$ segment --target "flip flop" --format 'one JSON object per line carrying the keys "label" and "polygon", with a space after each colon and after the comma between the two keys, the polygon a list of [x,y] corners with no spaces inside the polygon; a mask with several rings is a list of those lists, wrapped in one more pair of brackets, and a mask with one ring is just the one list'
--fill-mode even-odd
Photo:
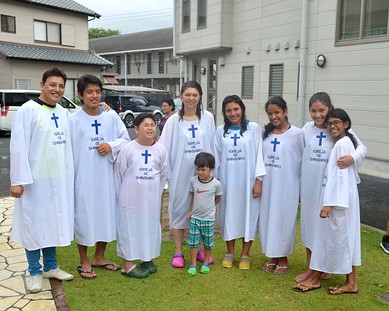
{"label": "flip flop", "polygon": [[82,275],[82,273],[86,273],[91,275],[93,273],[93,269],[89,270],[85,270],[80,266],[78,266],[77,269],[78,272],[81,277],[81,278],[89,280],[94,279],[97,277],[95,276],[88,276]]}
{"label": "flip flop", "polygon": [[[329,287],[329,290],[328,291],[330,295],[348,294],[357,294],[359,291],[358,290],[354,291],[347,291],[344,289],[339,287],[339,285],[338,285],[334,287]],[[337,291],[337,293],[333,293],[333,291]]]}
{"label": "flip flop", "polygon": [[[96,268],[100,268],[105,269],[111,271],[117,271],[121,268],[120,265],[116,264],[112,262],[107,263],[102,265],[93,265],[92,263],[92,267]],[[108,268],[110,267],[113,267],[113,269]]]}
{"label": "flip flop", "polygon": [[321,286],[315,286],[308,284],[298,284],[294,286],[293,285],[292,289],[297,292],[303,292],[303,293],[314,290],[321,288]]}
{"label": "flip flop", "polygon": [[262,266],[261,269],[266,272],[271,272],[276,268],[276,264],[274,263],[270,263],[266,262],[265,265]]}
{"label": "flip flop", "polygon": [[275,269],[271,272],[273,272],[273,274],[280,275],[286,273],[290,267],[289,263],[287,266],[282,266],[276,265]]}

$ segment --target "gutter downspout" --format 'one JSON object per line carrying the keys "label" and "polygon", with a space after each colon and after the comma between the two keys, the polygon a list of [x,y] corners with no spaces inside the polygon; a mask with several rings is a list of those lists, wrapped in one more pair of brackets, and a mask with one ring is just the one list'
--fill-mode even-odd
{"label": "gutter downspout", "polygon": [[300,56],[299,73],[298,101],[297,114],[297,126],[302,128],[304,119],[305,94],[306,90],[306,71],[307,65],[308,35],[309,11],[309,0],[302,0],[302,11],[301,34]]}

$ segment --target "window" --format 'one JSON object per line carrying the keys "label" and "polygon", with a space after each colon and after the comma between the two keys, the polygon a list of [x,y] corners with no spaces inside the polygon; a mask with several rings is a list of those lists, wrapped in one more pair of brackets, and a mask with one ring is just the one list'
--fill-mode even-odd
{"label": "window", "polygon": [[190,30],[190,0],[183,0],[182,3],[182,32],[189,32]]}
{"label": "window", "polygon": [[216,90],[217,84],[217,63],[215,59],[210,59],[212,60],[209,60],[208,80],[208,88],[212,90]]}
{"label": "window", "polygon": [[120,76],[121,72],[121,57],[120,55],[116,55],[115,60],[116,74],[117,72]]}
{"label": "window", "polygon": [[197,25],[197,29],[199,29],[206,28],[207,26],[206,12],[207,4],[207,0],[198,0],[198,8]]}
{"label": "window", "polygon": [[126,54],[126,72],[127,74],[131,74],[131,56],[130,54]]}
{"label": "window", "polygon": [[275,96],[282,96],[283,87],[283,66],[282,64],[278,64],[276,65],[270,65],[270,69],[269,71],[270,75],[269,80],[269,92],[268,97]]}
{"label": "window", "polygon": [[14,16],[2,15],[1,16],[1,31],[3,32],[16,33],[16,25],[15,18]]}
{"label": "window", "polygon": [[338,42],[347,42],[358,43],[362,41],[380,41],[389,39],[387,30],[388,26],[388,18],[389,2],[386,0],[340,0],[338,3],[338,8],[337,39]]}
{"label": "window", "polygon": [[34,21],[34,39],[37,41],[44,41],[44,42],[60,44],[60,24],[53,23],[41,21]]}
{"label": "window", "polygon": [[23,89],[27,90],[31,89],[31,83],[30,79],[16,79],[15,82],[16,89]]}
{"label": "window", "polygon": [[164,52],[160,52],[159,55],[159,73],[162,74],[164,73],[165,69],[165,54]]}
{"label": "window", "polygon": [[147,53],[147,74],[151,74],[152,72],[152,53]]}
{"label": "window", "polygon": [[241,94],[242,92],[242,98],[247,98],[252,99],[253,97],[254,76],[254,66],[245,66],[243,67],[242,68],[242,89]]}

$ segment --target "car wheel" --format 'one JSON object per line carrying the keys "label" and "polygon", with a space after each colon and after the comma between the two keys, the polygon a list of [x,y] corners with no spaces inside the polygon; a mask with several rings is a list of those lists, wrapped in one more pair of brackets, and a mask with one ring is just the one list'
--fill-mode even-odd
{"label": "car wheel", "polygon": [[157,126],[159,124],[162,118],[162,115],[158,113],[154,115]]}
{"label": "car wheel", "polygon": [[124,120],[123,120],[126,127],[128,128],[132,128],[134,125],[134,117],[131,115],[129,114],[125,116]]}

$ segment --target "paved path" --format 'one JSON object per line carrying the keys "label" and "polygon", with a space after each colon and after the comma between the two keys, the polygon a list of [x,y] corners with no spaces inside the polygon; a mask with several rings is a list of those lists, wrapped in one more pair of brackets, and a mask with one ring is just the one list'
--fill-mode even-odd
{"label": "paved path", "polygon": [[0,198],[0,310],[7,310],[11,311],[15,310],[32,311],[46,311],[57,310],[53,298],[49,280],[44,279],[43,288],[42,292],[34,294],[30,294],[25,283],[26,276],[28,277],[26,256],[23,248],[10,239],[13,213],[14,198]]}

